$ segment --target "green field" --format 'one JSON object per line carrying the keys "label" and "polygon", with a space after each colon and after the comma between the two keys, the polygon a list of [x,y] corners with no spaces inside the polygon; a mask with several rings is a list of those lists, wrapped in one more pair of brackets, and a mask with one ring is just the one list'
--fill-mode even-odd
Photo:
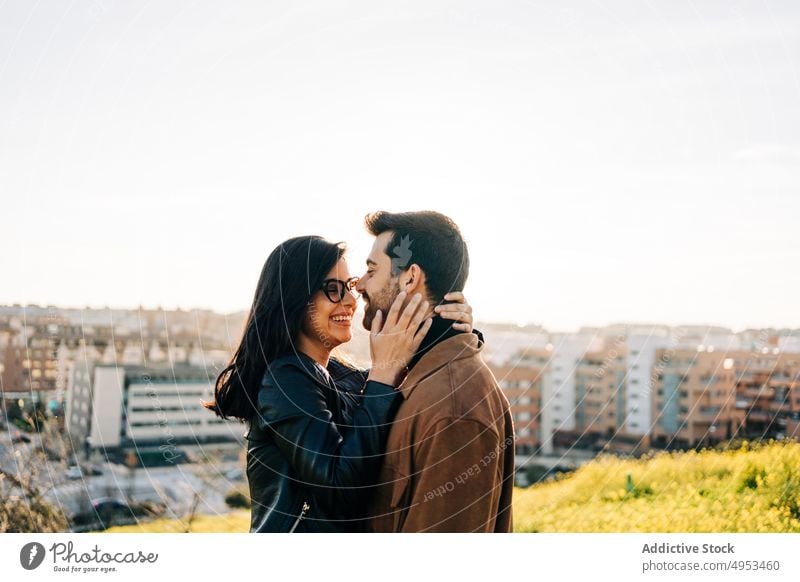
{"label": "green field", "polygon": [[[800,532],[800,444],[770,442],[763,444],[743,444],[734,450],[653,454],[638,460],[623,460],[610,456],[599,457],[576,471],[551,481],[515,491],[514,506],[515,532]],[[242,511],[224,516],[202,516],[193,523],[191,532],[247,532],[249,525],[249,511]],[[112,532],[185,532],[185,525],[178,521],[160,520],[138,526],[112,528]]]}
{"label": "green field", "polygon": [[735,450],[674,453],[661,453],[637,460],[621,460],[611,457],[598,458],[567,477],[518,492],[514,502],[516,532],[800,532],[800,443],[783,444],[771,442],[764,444],[743,445]]}

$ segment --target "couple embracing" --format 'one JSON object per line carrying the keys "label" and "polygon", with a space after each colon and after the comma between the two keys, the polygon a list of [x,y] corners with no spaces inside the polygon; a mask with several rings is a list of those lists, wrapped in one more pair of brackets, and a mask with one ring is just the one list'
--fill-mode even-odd
{"label": "couple embracing", "polygon": [[[471,309],[461,293],[467,279],[470,257],[458,226],[443,214],[427,211],[394,214],[381,211],[367,216],[364,224],[375,238],[363,276],[353,278],[345,258],[345,245],[314,236],[295,237],[277,246],[263,267],[241,341],[230,363],[217,378],[214,401],[205,405],[223,418],[237,418],[247,423],[247,473],[252,504],[251,532],[511,532],[514,459],[513,427],[508,402],[481,356],[483,338],[472,326]],[[372,367],[360,369],[334,350],[352,339],[351,325],[359,295],[364,300],[364,327],[369,330]]]}

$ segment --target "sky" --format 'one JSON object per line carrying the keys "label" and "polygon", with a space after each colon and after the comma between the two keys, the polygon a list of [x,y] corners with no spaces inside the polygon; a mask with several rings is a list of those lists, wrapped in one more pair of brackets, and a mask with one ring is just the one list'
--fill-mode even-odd
{"label": "sky", "polygon": [[5,0],[0,13],[0,302],[81,307],[208,308],[223,312],[248,309],[262,264],[279,241],[309,233],[349,242],[352,273],[360,275],[372,241],[362,222],[369,211],[438,210],[457,221],[469,245],[472,266],[466,292],[478,319],[538,324],[561,330],[620,322],[722,325],[732,327],[800,327],[800,4],[789,1],[516,2],[424,1],[304,2],[146,2]]}

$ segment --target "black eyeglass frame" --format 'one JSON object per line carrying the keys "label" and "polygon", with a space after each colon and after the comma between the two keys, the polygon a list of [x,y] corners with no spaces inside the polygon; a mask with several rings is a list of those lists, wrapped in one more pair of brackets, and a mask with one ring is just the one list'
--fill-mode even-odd
{"label": "black eyeglass frame", "polygon": [[[346,281],[344,281],[337,279],[327,279],[323,281],[320,288],[324,293],[330,302],[337,303],[342,301],[348,291],[352,291],[355,287],[359,280],[359,277],[352,277]],[[338,283],[338,298],[332,298],[329,292],[330,290],[328,286],[331,283]]]}

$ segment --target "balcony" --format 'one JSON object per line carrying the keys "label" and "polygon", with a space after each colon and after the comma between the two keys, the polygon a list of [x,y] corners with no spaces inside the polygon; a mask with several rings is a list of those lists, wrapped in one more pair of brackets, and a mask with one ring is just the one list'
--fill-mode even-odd
{"label": "balcony", "polygon": [[711,417],[713,418],[719,416],[721,412],[721,407],[700,407],[697,412],[699,416],[706,417]]}
{"label": "balcony", "polygon": [[762,410],[754,409],[747,414],[747,421],[764,422],[770,422],[774,419],[774,414],[768,411]]}
{"label": "balcony", "polygon": [[739,393],[747,397],[752,398],[774,398],[775,393],[775,389],[771,387],[767,386],[762,386],[758,387],[748,387],[743,390],[740,390]]}
{"label": "balcony", "polygon": [[779,401],[774,401],[769,404],[768,409],[769,410],[774,413],[782,412],[791,410],[791,404],[788,400],[783,402]]}

